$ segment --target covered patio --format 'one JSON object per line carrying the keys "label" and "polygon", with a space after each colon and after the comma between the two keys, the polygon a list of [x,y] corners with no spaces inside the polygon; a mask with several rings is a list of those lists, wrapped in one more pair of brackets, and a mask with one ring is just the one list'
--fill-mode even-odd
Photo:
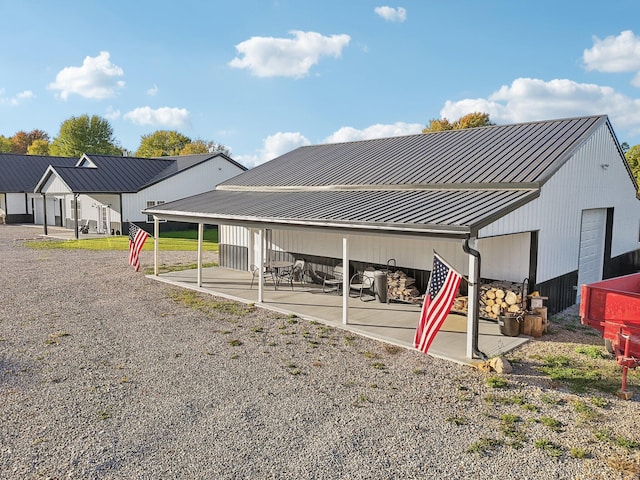
{"label": "covered patio", "polygon": [[[343,296],[332,293],[324,293],[321,285],[295,283],[293,289],[287,284],[282,284],[276,289],[271,281],[262,288],[262,302],[258,301],[260,292],[257,277],[251,287],[252,273],[219,267],[212,267],[195,270],[186,270],[148,276],[154,280],[236,301],[252,304],[285,315],[291,315],[339,328],[377,340],[407,348],[413,349],[413,339],[420,312],[420,306],[400,303],[383,303],[376,301],[363,301],[356,297],[346,297],[349,313],[349,323],[343,323]],[[438,333],[429,350],[429,355],[463,364],[470,364],[474,362],[466,353],[467,341],[467,317],[459,314],[450,314]],[[527,337],[509,337],[501,334],[497,323],[480,319],[478,326],[478,349],[490,357],[501,354],[513,349],[527,341]]]}

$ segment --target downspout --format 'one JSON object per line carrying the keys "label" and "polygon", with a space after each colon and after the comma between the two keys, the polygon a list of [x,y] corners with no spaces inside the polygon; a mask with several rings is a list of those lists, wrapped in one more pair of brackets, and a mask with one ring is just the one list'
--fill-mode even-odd
{"label": "downspout", "polygon": [[463,246],[463,251],[469,255],[471,255],[477,259],[477,267],[474,273],[474,279],[469,276],[468,281],[469,289],[473,289],[475,291],[475,295],[473,296],[476,300],[468,307],[472,309],[473,320],[472,331],[472,353],[474,358],[479,358],[483,360],[488,359],[487,355],[480,351],[478,347],[479,312],[478,301],[477,302],[480,281],[481,261],[480,252],[474,249],[469,246],[469,235],[464,239]]}

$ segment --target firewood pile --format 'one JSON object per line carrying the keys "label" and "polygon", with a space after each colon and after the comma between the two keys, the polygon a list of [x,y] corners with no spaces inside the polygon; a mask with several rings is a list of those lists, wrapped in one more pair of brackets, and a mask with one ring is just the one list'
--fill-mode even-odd
{"label": "firewood pile", "polygon": [[400,270],[395,270],[397,271],[387,273],[387,290],[388,301],[399,301],[418,304],[422,303],[423,297],[420,292],[415,286],[415,279],[409,276],[404,272]]}
{"label": "firewood pile", "polygon": [[[503,281],[497,281],[484,284],[479,287],[479,317],[495,320],[500,314],[524,315],[525,311],[523,307],[522,290],[522,284]],[[468,310],[468,297],[464,296],[460,296],[455,299],[452,309],[455,312],[466,314]]]}

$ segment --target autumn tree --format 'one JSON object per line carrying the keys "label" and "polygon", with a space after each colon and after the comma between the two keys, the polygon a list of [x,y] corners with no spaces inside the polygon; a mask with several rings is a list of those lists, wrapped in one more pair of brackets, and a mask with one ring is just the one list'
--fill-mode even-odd
{"label": "autumn tree", "polygon": [[50,155],[69,157],[79,157],[86,153],[109,155],[122,155],[122,149],[118,145],[113,133],[113,129],[107,120],[95,115],[90,117],[86,114],[78,117],[73,116],[62,123],[58,135],[51,144],[50,151]]}
{"label": "autumn tree", "polygon": [[226,155],[230,155],[230,151],[229,148],[221,144],[219,144],[214,141],[207,141],[199,139],[196,139],[185,145],[185,146],[179,153],[179,155],[203,154],[210,153],[223,153]]}
{"label": "autumn tree", "polygon": [[143,157],[147,158],[154,157],[179,155],[181,150],[189,143],[192,142],[190,138],[176,131],[159,130],[150,134],[142,135],[140,145],[134,155],[137,157]]}
{"label": "autumn tree", "polygon": [[640,184],[640,144],[639,144],[629,148],[624,155],[639,186]]}
{"label": "autumn tree", "polygon": [[489,113],[473,112],[461,117],[452,123],[447,118],[437,119],[431,119],[428,126],[422,131],[425,133],[450,130],[455,130],[495,125],[491,122]]}
{"label": "autumn tree", "polygon": [[30,155],[49,155],[50,145],[48,141],[43,139],[35,139],[29,146],[26,153]]}
{"label": "autumn tree", "polygon": [[229,155],[230,151],[227,147],[214,141],[209,141],[200,139],[192,140],[188,137],[176,131],[159,130],[150,134],[142,136],[140,146],[134,155],[138,157],[154,157],[197,154],[221,152]]}

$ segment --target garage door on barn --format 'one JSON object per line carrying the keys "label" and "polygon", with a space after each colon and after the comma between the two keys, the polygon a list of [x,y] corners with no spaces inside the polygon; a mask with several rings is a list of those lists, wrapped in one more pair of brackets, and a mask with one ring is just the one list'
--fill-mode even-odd
{"label": "garage door on barn", "polygon": [[605,233],[607,213],[607,209],[591,209],[582,211],[581,231],[578,272],[578,286],[576,303],[580,303],[581,285],[596,282],[602,280],[605,245]]}

